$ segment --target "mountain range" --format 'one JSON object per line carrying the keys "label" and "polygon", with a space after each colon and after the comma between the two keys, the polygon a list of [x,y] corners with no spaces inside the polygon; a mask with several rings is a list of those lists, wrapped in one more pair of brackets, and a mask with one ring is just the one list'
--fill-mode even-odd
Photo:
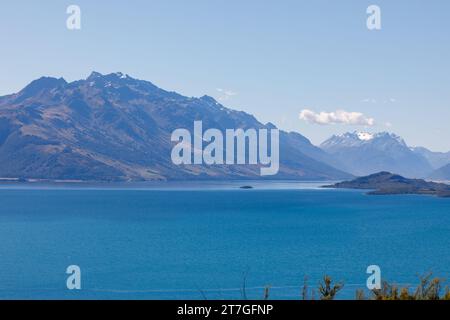
{"label": "mountain range", "polygon": [[[24,179],[102,181],[190,180],[209,179],[261,179],[259,165],[186,165],[178,166],[173,164],[170,156],[174,144],[171,140],[171,134],[175,129],[184,128],[193,131],[193,122],[201,120],[205,128],[228,129],[274,129],[274,125],[270,123],[264,124],[248,113],[227,108],[211,97],[188,97],[162,89],[147,81],[135,79],[122,73],[101,74],[95,71],[87,78],[69,83],[61,78],[43,77],[34,81],[17,93],[0,97],[0,179]],[[450,180],[450,154],[434,153],[424,148],[410,148],[400,137],[390,133],[380,133],[376,134],[357,132],[333,136],[318,147],[300,133],[280,131],[280,169],[277,175],[263,178],[294,180],[342,180],[382,171],[390,171],[410,177],[431,177],[435,179]]]}
{"label": "mountain range", "polygon": [[341,135],[335,135],[321,144],[321,148],[331,154],[341,163],[344,170],[351,173],[356,176],[364,176],[381,171],[389,171],[411,177],[416,176],[425,176],[433,170],[424,157],[413,152],[406,144],[403,139],[396,135],[384,132],[375,134],[355,132]]}
{"label": "mountain range", "polygon": [[444,170],[439,168],[450,163],[450,153],[442,153],[434,152],[422,147],[413,148],[408,146],[404,140],[399,136],[388,132],[375,133],[359,132],[353,132],[340,135],[335,135],[322,143],[320,147],[335,158],[340,163],[339,168],[356,176],[366,176],[378,172],[386,171],[393,172],[403,175],[410,178],[432,178],[446,180],[450,179],[450,175],[445,175]]}
{"label": "mountain range", "polygon": [[[220,179],[261,179],[258,166],[240,165],[204,166],[187,165],[177,166],[171,162],[171,151],[174,144],[171,140],[171,133],[178,128],[193,129],[193,121],[202,120],[204,127],[220,129],[275,128],[271,123],[263,124],[250,114],[225,107],[209,96],[198,98],[188,97],[161,89],[150,82],[136,79],[121,73],[101,74],[93,71],[89,78],[69,83],[63,79],[44,77],[36,80],[17,93],[0,98],[0,178],[67,180],[123,181]],[[280,171],[273,179],[320,180],[348,179],[351,175],[332,166],[332,157],[298,133],[280,131]]]}

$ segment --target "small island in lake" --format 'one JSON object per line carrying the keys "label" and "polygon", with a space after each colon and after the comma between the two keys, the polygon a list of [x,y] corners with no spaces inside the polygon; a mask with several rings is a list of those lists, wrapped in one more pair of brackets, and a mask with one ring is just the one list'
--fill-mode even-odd
{"label": "small island in lake", "polygon": [[364,177],[362,177],[349,181],[341,182],[333,185],[323,186],[325,188],[354,189],[373,190],[367,193],[373,195],[384,195],[407,194],[416,194],[433,195],[441,197],[450,197],[450,185],[442,183],[430,182],[420,179],[410,179],[394,174],[387,172],[382,172]]}

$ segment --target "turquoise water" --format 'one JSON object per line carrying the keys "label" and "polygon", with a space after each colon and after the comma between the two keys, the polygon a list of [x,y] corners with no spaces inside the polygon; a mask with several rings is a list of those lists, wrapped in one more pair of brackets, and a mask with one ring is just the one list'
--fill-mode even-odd
{"label": "turquoise water", "polygon": [[[326,190],[274,184],[275,188],[262,187],[252,190],[238,190],[235,186],[205,190],[198,188],[137,188],[133,189],[119,188],[14,188],[9,185],[0,188],[0,298],[48,299],[52,298],[151,299],[242,299],[241,289],[245,278],[248,298],[261,298],[264,285],[272,285],[271,297],[275,299],[298,299],[304,277],[308,275],[310,287],[316,287],[321,276],[328,274],[347,283],[339,298],[353,298],[355,289],[365,287],[367,266],[374,264],[381,266],[383,278],[403,284],[417,283],[417,275],[430,271],[450,280],[450,200],[424,196],[368,196],[358,191]],[[66,290],[66,267],[73,264],[80,266],[82,273],[82,291]]]}

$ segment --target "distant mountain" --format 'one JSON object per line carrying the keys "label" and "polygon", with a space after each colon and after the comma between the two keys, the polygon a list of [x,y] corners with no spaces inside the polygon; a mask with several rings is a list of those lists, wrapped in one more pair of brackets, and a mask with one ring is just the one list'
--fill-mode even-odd
{"label": "distant mountain", "polygon": [[359,176],[369,175],[375,172],[386,171],[398,172],[398,173],[408,177],[425,177],[429,175],[433,169],[424,156],[412,151],[406,144],[402,138],[394,134],[384,132],[375,134],[360,132],[354,132],[341,135],[335,135],[321,144],[321,148],[334,157],[342,165],[341,169],[354,175]]}
{"label": "distant mountain", "polygon": [[429,177],[431,179],[446,181],[450,181],[450,164],[447,164],[447,165],[434,171]]}
{"label": "distant mountain", "polygon": [[[122,73],[102,74],[94,72],[86,79],[69,83],[62,79],[44,77],[34,81],[16,94],[0,97],[0,177],[29,179],[122,181],[136,180],[233,179],[260,179],[259,166],[175,166],[170,157],[172,148],[171,133],[178,128],[192,129],[194,121],[202,120],[205,128],[229,129],[274,128],[271,124],[264,125],[247,113],[228,109],[209,96],[194,98],[163,90],[149,82],[135,79]],[[280,172],[271,179],[338,180],[349,178],[350,175],[331,166],[333,161],[329,155],[300,134],[280,131]]]}
{"label": "distant mountain", "polygon": [[445,153],[441,152],[434,152],[422,147],[416,147],[411,149],[416,153],[419,154],[428,160],[433,169],[438,169],[448,164],[450,164],[450,152]]}
{"label": "distant mountain", "polygon": [[348,181],[329,186],[324,186],[327,188],[340,188],[353,189],[374,190],[368,193],[374,195],[405,194],[417,194],[436,195],[442,197],[450,197],[450,185],[440,183],[428,182],[424,180],[416,179],[408,179],[398,175],[387,172],[382,172]]}

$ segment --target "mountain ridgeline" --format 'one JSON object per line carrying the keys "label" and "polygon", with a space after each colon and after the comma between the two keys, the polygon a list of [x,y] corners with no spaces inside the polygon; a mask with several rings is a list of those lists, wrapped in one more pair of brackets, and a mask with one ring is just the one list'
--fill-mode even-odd
{"label": "mountain ridgeline", "polygon": [[[192,131],[194,121],[201,120],[205,128],[227,129],[274,128],[273,124],[263,124],[247,113],[228,109],[209,96],[198,98],[187,97],[161,89],[149,82],[135,79],[122,73],[102,74],[94,72],[86,79],[69,83],[62,79],[44,77],[34,81],[18,93],[0,98],[0,178],[99,181],[195,180],[204,179],[261,179],[259,167],[255,165],[174,165],[171,160],[171,151],[174,145],[170,136],[175,129],[184,128]],[[350,174],[332,166],[332,157],[324,151],[312,145],[308,139],[297,133],[280,131],[280,169],[277,175],[264,178],[306,180],[338,180],[350,178]]]}

